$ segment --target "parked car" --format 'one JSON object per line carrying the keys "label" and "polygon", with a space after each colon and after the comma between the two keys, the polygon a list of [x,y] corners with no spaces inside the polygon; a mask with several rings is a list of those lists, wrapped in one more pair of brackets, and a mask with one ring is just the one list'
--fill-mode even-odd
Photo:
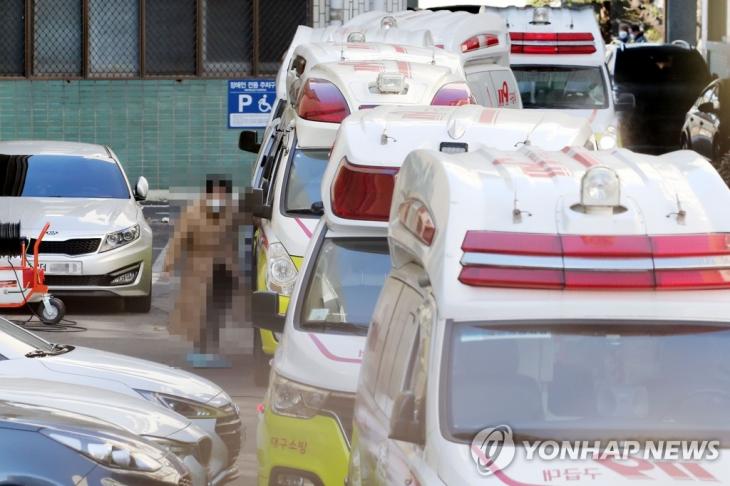
{"label": "parked car", "polygon": [[140,398],[136,398],[97,388],[38,379],[16,378],[4,377],[0,382],[0,400],[20,404],[49,407],[55,410],[69,412],[86,416],[102,421],[150,441],[173,453],[183,462],[190,472],[192,486],[208,486],[226,464],[227,450],[221,445],[214,447],[209,433],[191,424],[190,420],[170,410]]}
{"label": "parked car", "polygon": [[42,141],[0,142],[0,221],[20,221],[22,235],[33,239],[48,222],[51,227],[40,247],[40,263],[46,273],[46,283],[54,295],[114,296],[123,298],[128,312],[148,312],[151,304],[152,230],[146,222],[139,201],[144,200],[148,192],[147,180],[141,176],[133,189],[130,185],[118,157],[107,146],[79,143]]}
{"label": "parked car", "polygon": [[138,486],[189,486],[191,482],[187,469],[175,455],[151,443],[100,421],[80,415],[47,407],[0,401],[0,484],[13,485],[71,486],[75,485],[100,486],[131,484]]}
{"label": "parked car", "polygon": [[703,89],[711,80],[709,69],[701,54],[695,49],[682,45],[638,44],[618,47],[609,62],[609,69],[613,77],[613,88],[617,97],[627,94],[633,94],[636,104],[634,110],[621,114],[620,130],[624,146],[630,149],[650,153],[662,153],[677,149],[679,142],[677,135],[681,129],[685,115]]}
{"label": "parked car", "polygon": [[0,317],[0,381],[9,378],[32,378],[94,387],[148,400],[172,410],[190,419],[192,423],[210,433],[214,447],[225,447],[227,451],[226,461],[215,482],[234,477],[239,472],[235,464],[241,445],[242,426],[238,409],[226,392],[211,382],[188,372],[157,363],[94,349],[51,343]]}
{"label": "parked car", "polygon": [[681,148],[694,150],[712,161],[717,165],[725,154],[730,150],[730,97],[730,79],[712,81],[703,91],[689,110],[686,115],[680,138]]}

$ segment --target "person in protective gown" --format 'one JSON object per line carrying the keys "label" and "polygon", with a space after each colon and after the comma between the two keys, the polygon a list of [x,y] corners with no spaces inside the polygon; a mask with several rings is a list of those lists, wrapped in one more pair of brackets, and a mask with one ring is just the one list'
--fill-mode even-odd
{"label": "person in protective gown", "polygon": [[180,287],[177,301],[171,313],[169,332],[174,335],[180,335],[193,342],[195,351],[187,357],[196,367],[212,367],[229,366],[228,362],[218,354],[220,329],[224,326],[227,313],[233,309],[235,302],[242,302],[239,278],[239,257],[238,248],[240,227],[248,220],[241,204],[232,197],[232,183],[230,179],[216,176],[207,176],[205,195],[187,208],[181,216],[168,249],[163,270],[166,276],[178,266],[180,271]]}

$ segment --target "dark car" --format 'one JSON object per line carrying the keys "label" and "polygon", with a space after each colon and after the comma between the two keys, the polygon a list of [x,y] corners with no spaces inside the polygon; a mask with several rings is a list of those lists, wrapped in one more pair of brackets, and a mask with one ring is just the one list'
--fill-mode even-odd
{"label": "dark car", "polygon": [[89,417],[32,405],[0,401],[0,486],[70,486],[80,484],[91,486],[125,485],[146,486],[189,486],[190,480],[185,466],[172,454],[132,435]]}
{"label": "dark car", "polygon": [[730,79],[713,81],[700,95],[687,113],[680,137],[680,141],[682,148],[694,150],[706,157],[718,165],[723,157],[730,149]]}
{"label": "dark car", "polygon": [[613,69],[613,88],[617,95],[628,93],[634,95],[636,102],[635,109],[622,115],[620,124],[622,140],[625,146],[634,150],[651,153],[660,153],[679,149],[679,140],[677,136],[684,122],[685,115],[705,86],[712,80],[705,60],[697,50],[683,45],[665,44],[639,44],[620,47],[615,51]]}

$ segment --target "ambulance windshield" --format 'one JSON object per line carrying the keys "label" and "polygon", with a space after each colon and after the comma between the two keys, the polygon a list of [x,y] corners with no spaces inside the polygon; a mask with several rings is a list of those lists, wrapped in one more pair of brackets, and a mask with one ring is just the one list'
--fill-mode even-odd
{"label": "ambulance windshield", "polygon": [[602,70],[598,67],[579,66],[513,65],[512,69],[517,80],[524,108],[565,109],[599,109],[608,107],[608,94]]}
{"label": "ambulance windshield", "polygon": [[374,308],[391,265],[387,242],[386,238],[326,238],[321,245],[315,264],[309,278],[309,283],[303,301],[300,323],[302,328],[322,330],[324,332],[344,332],[365,335],[367,331]]}
{"label": "ambulance windshield", "polygon": [[515,435],[561,440],[721,439],[730,435],[726,412],[730,407],[730,325],[671,322],[570,321],[562,323],[537,321],[532,323],[488,324],[459,323],[452,326],[447,348],[447,379],[440,392],[447,405],[448,429],[455,440],[471,440],[479,430],[502,424],[510,426]]}
{"label": "ambulance windshield", "polygon": [[317,216],[321,215],[321,186],[322,178],[328,162],[328,149],[309,150],[301,149],[296,149],[293,156],[287,173],[283,192],[284,202],[283,206],[286,213],[297,215],[312,215]]}

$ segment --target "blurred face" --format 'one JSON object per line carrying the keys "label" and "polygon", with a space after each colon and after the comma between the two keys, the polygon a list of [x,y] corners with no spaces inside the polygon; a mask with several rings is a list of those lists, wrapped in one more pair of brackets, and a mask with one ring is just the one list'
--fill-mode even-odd
{"label": "blurred face", "polygon": [[225,187],[219,186],[217,185],[212,188],[212,191],[208,193],[206,198],[207,200],[206,202],[208,209],[214,213],[220,213],[226,205],[230,196],[226,191]]}

